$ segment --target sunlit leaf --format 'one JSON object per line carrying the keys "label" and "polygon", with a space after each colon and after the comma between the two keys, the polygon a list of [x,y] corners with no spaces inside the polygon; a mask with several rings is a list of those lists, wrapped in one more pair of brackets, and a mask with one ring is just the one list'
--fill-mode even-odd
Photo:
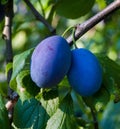
{"label": "sunlit leaf", "polygon": [[42,90],[36,97],[36,99],[40,101],[42,106],[43,106],[49,116],[52,116],[56,111],[59,105],[59,101],[58,92],[57,88],[52,88],[50,89],[42,89]]}
{"label": "sunlit leaf", "polygon": [[75,128],[73,129],[78,129],[78,126],[76,122],[75,123],[75,119],[73,115],[73,106],[71,97],[69,95],[62,101],[64,102],[61,102],[59,107],[53,115],[48,121],[47,124],[46,129],[71,129]]}
{"label": "sunlit leaf", "polygon": [[16,78],[17,85],[16,86],[16,90],[19,95],[20,96],[22,101],[27,100],[25,99],[30,99],[31,98],[36,96],[34,95],[38,95],[36,94],[40,91],[39,87],[36,86],[36,85],[31,79],[29,70],[25,70],[21,72],[20,72]]}
{"label": "sunlit leaf", "polygon": [[15,56],[13,60],[13,68],[12,77],[10,83],[10,85],[12,89],[16,90],[16,84],[17,86],[16,82],[16,78],[19,73],[24,69],[25,69],[29,70],[30,68],[30,60],[31,54],[33,50],[33,49],[34,48],[30,49],[20,54]]}
{"label": "sunlit leaf", "polygon": [[10,69],[11,71],[12,67],[13,64],[12,63],[8,63],[6,66],[6,75],[9,71]]}
{"label": "sunlit leaf", "polygon": [[98,6],[101,10],[102,9],[106,7],[106,1],[104,0],[96,0],[97,4],[98,2]]}
{"label": "sunlit leaf", "polygon": [[3,96],[7,96],[8,94],[8,83],[5,81],[7,80],[0,82],[0,94]]}

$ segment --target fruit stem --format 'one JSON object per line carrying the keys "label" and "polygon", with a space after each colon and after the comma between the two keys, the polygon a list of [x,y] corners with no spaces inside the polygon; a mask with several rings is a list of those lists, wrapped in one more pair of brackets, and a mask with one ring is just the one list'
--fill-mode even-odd
{"label": "fruit stem", "polygon": [[70,30],[76,27],[73,26],[68,27],[64,32],[63,31],[62,37],[65,37],[66,33]]}
{"label": "fruit stem", "polygon": [[73,39],[73,43],[75,47],[76,50],[78,48],[76,44],[75,37],[76,26],[75,28],[74,26],[72,33]]}

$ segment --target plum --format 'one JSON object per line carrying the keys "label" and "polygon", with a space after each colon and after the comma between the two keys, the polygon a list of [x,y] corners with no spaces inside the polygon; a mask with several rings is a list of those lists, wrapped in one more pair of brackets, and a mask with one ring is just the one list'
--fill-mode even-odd
{"label": "plum", "polygon": [[73,89],[82,96],[90,96],[92,95],[100,89],[102,81],[102,68],[97,58],[93,53],[88,50],[84,48],[78,48],[80,49],[76,49],[72,50],[72,63],[69,71],[67,75],[68,79],[69,82]]}
{"label": "plum", "polygon": [[53,86],[56,86],[64,77],[67,73],[70,67],[71,61],[71,51],[69,46],[67,42],[63,37],[56,35],[55,35],[47,38],[40,42],[36,48],[34,50],[32,54],[31,61],[31,65],[30,72],[32,80],[35,82],[38,87],[43,88],[49,88]]}

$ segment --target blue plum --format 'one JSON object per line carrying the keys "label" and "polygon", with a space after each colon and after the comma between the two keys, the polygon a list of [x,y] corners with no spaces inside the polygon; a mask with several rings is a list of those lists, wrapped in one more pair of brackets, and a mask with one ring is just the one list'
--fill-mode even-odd
{"label": "blue plum", "polygon": [[67,42],[63,37],[56,35],[55,36],[51,36],[45,39],[41,42],[38,45],[33,52],[31,59],[31,68],[30,72],[32,80],[35,82],[38,87],[43,88],[49,88],[53,86],[56,86],[64,77],[67,73],[70,67],[71,61],[71,53],[70,48]]}
{"label": "blue plum", "polygon": [[69,71],[67,75],[68,79],[69,82],[73,89],[77,92],[82,96],[90,96],[94,94],[94,93],[98,91],[101,86],[102,80],[102,68],[98,60],[95,55],[88,50],[83,48],[79,48],[81,49],[76,49],[72,50],[72,63]]}

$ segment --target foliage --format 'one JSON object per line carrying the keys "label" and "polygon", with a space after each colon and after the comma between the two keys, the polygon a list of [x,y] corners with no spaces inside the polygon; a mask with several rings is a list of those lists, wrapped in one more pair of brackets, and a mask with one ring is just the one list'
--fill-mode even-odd
{"label": "foliage", "polygon": [[8,128],[9,129],[10,128],[9,124],[8,113],[6,109],[4,103],[5,105],[4,100],[4,99],[0,94],[0,128],[4,129]]}
{"label": "foliage", "polygon": [[[119,120],[120,110],[119,112],[120,90],[120,61],[119,57],[120,51],[120,21],[119,10],[112,15],[106,18],[87,33],[79,40],[75,42],[77,47],[80,48],[80,47],[88,49],[95,54],[99,61],[102,67],[103,71],[103,79],[101,87],[99,91],[93,95],[89,97],[83,97],[79,95],[71,88],[66,76],[56,87],[48,89],[44,89],[37,87],[30,77],[30,69],[31,55],[34,49],[39,42],[43,39],[47,37],[52,34],[42,21],[36,20],[30,9],[25,3],[25,1],[15,0],[14,3],[14,15],[12,27],[12,43],[14,55],[13,62],[5,65],[5,60],[7,55],[5,50],[6,48],[4,41],[2,38],[2,32],[4,27],[5,19],[0,22],[0,30],[1,34],[0,41],[0,105],[0,129],[49,129],[93,129],[95,121],[96,118],[100,129],[104,129],[108,128],[115,129],[120,128]],[[70,27],[82,22],[91,17],[101,10],[109,5],[114,0],[92,0],[92,2],[89,0],[87,2],[83,0],[77,0],[73,2],[72,0],[35,0],[31,1],[34,7],[49,24],[56,29],[56,34],[61,35]],[[7,76],[12,68],[12,74],[10,82],[10,88],[18,94],[19,98],[16,102],[14,107],[13,118],[12,123],[8,117],[9,111],[6,105],[9,100],[7,97],[8,95]],[[65,37],[69,36],[72,33],[70,29],[65,33]],[[5,5],[8,3],[8,0],[2,0],[1,3]],[[75,47],[75,43],[71,48]]]}

